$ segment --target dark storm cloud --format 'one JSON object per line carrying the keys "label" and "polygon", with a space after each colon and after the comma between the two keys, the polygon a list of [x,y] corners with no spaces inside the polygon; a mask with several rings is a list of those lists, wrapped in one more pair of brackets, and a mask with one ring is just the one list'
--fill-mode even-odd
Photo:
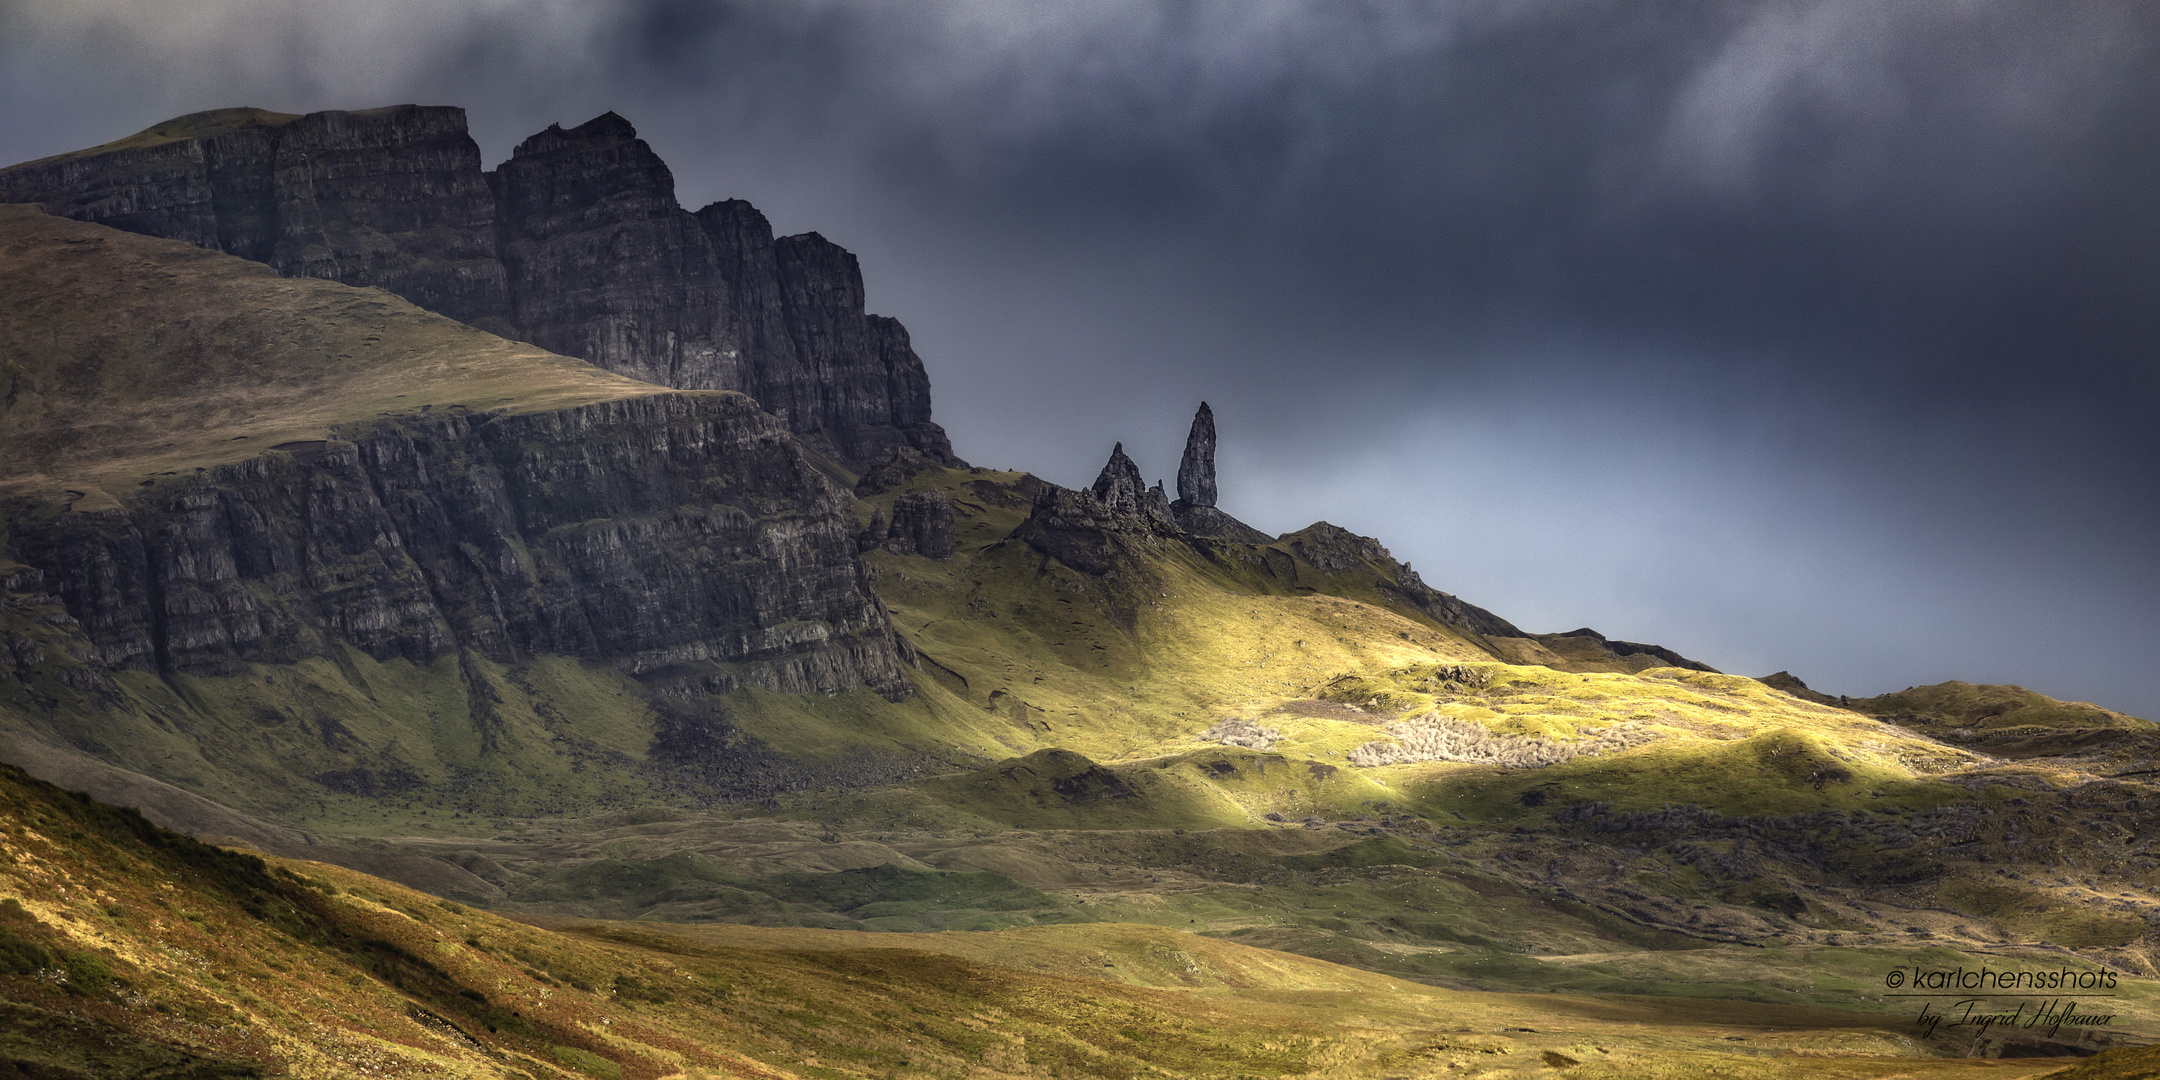
{"label": "dark storm cloud", "polygon": [[907,321],[930,364],[941,418],[969,458],[1081,483],[1120,437],[1152,474],[1169,471],[1193,401],[1207,396],[1223,422],[1226,504],[1272,529],[1325,517],[1380,535],[1436,582],[1530,625],[1660,640],[1735,671],[1784,667],[1853,693],[1951,677],[2008,681],[2160,715],[2160,684],[2149,672],[2160,594],[2148,541],[2160,521],[2160,462],[2149,420],[2160,401],[2160,8],[2141,2],[1486,0],[1446,3],[1115,0],[1099,4],[738,2],[204,3],[160,15],[108,1],[0,4],[0,75],[14,108],[0,124],[0,155],[15,160],[113,138],[177,112],[240,103],[299,110],[422,100],[465,104],[491,158],[547,123],[621,111],[670,161],[685,202],[744,195],[788,230],[817,229],[863,254],[874,305]]}

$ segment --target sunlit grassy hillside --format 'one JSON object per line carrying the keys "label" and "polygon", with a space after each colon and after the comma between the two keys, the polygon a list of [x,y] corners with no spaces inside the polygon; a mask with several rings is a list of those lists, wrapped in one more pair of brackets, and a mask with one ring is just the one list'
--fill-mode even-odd
{"label": "sunlit grassy hillside", "polygon": [[[908,491],[939,490],[956,506],[959,549],[946,561],[873,550],[877,589],[923,657],[928,695],[953,713],[1003,717],[1002,750],[1017,755],[1057,746],[1103,762],[1152,762],[1151,775],[1213,790],[1212,808],[1163,788],[1143,801],[1190,823],[1368,810],[1380,802],[1454,820],[1547,815],[1573,803],[1599,802],[1619,812],[1685,803],[1736,814],[1937,803],[1964,795],[1928,777],[1977,763],[1977,756],[1849,710],[1805,701],[1746,678],[1634,663],[1599,672],[1502,662],[1527,639],[1492,639],[1437,621],[1383,593],[1384,571],[1362,563],[1322,570],[1296,533],[1271,545],[1189,544],[1142,534],[1117,572],[1093,577],[1012,538],[1028,507],[1023,476],[930,468],[897,490],[864,501],[865,520]],[[1365,767],[1365,762],[1435,726],[1489,732],[1479,755]],[[993,777],[936,789],[947,802],[985,806],[1007,823],[1050,823]],[[1226,720],[1248,720],[1266,733],[1266,756],[1253,768],[1225,767],[1208,732]],[[791,722],[757,730],[776,745],[805,728]],[[1545,768],[1516,767],[1543,749],[1564,759]],[[1578,744],[1598,751],[1565,759]]]}
{"label": "sunlit grassy hillside", "polygon": [[[1718,672],[1590,633],[1529,636],[1427,588],[1373,542],[1323,523],[1261,544],[1192,537],[1129,515],[1062,525],[1063,559],[1028,524],[1058,494],[1026,474],[933,465],[901,456],[855,482],[857,525],[896,520],[902,498],[952,506],[955,550],[937,559],[866,532],[862,572],[903,639],[913,695],[772,693],[564,655],[450,653],[424,665],[337,645],[299,663],[108,669],[55,598],[30,586],[0,588],[0,745],[214,834],[315,861],[258,861],[161,833],[139,819],[0,774],[3,1052],[48,1075],[1013,1076],[1104,1075],[2020,1076],[2040,1066],[1953,1064],[1927,1054],[2082,1052],[2153,1037],[2160,856],[2151,832],[2153,724],[2017,689],[1952,683],[1852,703]],[[662,391],[447,322],[376,292],[278,276],[222,255],[0,207],[0,479],[17,515],[97,514],[178,477],[416,410],[541,410]],[[1899,966],[2102,964],[2125,975],[2121,1027],[2060,1038],[1917,1034],[1881,980]]]}

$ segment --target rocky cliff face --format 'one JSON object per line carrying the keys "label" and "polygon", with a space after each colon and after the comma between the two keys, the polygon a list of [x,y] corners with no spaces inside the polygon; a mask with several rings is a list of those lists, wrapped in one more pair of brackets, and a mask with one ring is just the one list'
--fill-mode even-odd
{"label": "rocky cliff face", "polygon": [[610,113],[570,130],[553,127],[529,139],[495,172],[484,172],[460,108],[402,106],[299,116],[233,109],[181,118],[113,146],[0,170],[0,201],[36,202],[56,214],[222,250],[269,264],[283,273],[382,288],[453,318],[664,386],[747,392],[802,437],[859,471],[900,445],[952,463],[949,440],[931,420],[928,377],[898,322],[865,313],[860,270],[853,255],[815,234],[775,238],[763,215],[742,201],[719,202],[693,214],[676,203],[672,174],[625,120]]}
{"label": "rocky cliff face", "polygon": [[933,490],[902,495],[895,503],[887,546],[901,554],[916,554],[939,561],[950,558],[957,547],[955,532],[955,508],[950,498],[941,491]]}
{"label": "rocky cliff face", "polygon": [[603,661],[635,675],[691,681],[712,692],[747,684],[782,693],[835,693],[866,686],[894,699],[908,694],[901,645],[861,576],[847,495],[814,467],[784,429],[742,395],[657,395],[526,415],[406,417],[383,422],[357,440],[300,444],[146,493],[124,509],[46,517],[17,511],[8,554],[39,573],[40,587],[58,596],[107,669],[149,669],[165,674],[227,674],[248,663],[290,664],[335,655],[342,641],[380,660],[405,659],[421,666],[462,649],[506,664],[549,653]]}
{"label": "rocky cliff face", "polygon": [[224,109],[160,126],[171,134],[154,144],[67,156],[0,170],[0,201],[41,203],[51,213],[213,248],[272,265],[288,276],[323,277],[355,285],[380,287],[460,320],[497,332],[509,330],[506,278],[495,251],[495,205],[461,109],[402,105],[385,109],[293,115]]}

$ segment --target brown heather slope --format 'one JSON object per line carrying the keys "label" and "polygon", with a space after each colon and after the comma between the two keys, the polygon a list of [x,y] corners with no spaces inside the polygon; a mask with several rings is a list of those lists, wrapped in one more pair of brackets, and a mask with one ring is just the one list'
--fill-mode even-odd
{"label": "brown heather slope", "polygon": [[2160,1047],[2133,1047],[2108,1051],[2062,1071],[2044,1074],[2051,1080],[2149,1080],[2160,1075]]}
{"label": "brown heather slope", "polygon": [[0,205],[0,448],[0,493],[65,498],[81,510],[102,509],[134,485],[251,458],[279,444],[328,439],[340,425],[432,409],[537,411],[668,392],[529,345],[507,341],[422,310],[387,293],[310,279],[281,278],[264,265],[172,241],[136,236],[45,214],[33,206]]}

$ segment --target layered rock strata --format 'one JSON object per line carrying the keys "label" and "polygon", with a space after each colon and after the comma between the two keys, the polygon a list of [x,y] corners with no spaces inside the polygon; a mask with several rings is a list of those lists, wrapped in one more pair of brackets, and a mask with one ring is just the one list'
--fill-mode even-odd
{"label": "layered rock strata", "polygon": [[628,122],[611,112],[568,131],[556,125],[526,141],[496,171],[484,172],[461,108],[408,106],[298,116],[237,108],[179,118],[115,144],[0,170],[0,201],[37,203],[53,213],[225,251],[272,265],[282,273],[378,287],[461,321],[667,387],[744,391],[819,449],[858,472],[899,445],[954,464],[948,438],[931,420],[927,375],[900,323],[867,313],[856,257],[814,233],[779,238],[750,204],[730,199],[691,213],[676,203],[672,174]]}
{"label": "layered rock strata", "polygon": [[951,498],[941,491],[932,490],[905,494],[895,501],[887,545],[902,554],[916,554],[935,560],[947,560],[957,549],[955,530],[955,508]]}
{"label": "layered rock strata", "polygon": [[855,556],[849,502],[776,421],[741,394],[659,394],[533,414],[407,416],[381,422],[353,440],[300,444],[149,491],[118,510],[45,516],[17,507],[6,553],[38,572],[39,588],[58,596],[105,668],[217,675],[250,663],[288,664],[336,655],[345,642],[380,660],[405,659],[421,666],[463,649],[506,664],[549,653],[603,661],[638,676],[702,669],[701,687],[721,692],[745,683],[780,693],[836,693],[867,686],[895,700],[910,693],[899,643]]}

